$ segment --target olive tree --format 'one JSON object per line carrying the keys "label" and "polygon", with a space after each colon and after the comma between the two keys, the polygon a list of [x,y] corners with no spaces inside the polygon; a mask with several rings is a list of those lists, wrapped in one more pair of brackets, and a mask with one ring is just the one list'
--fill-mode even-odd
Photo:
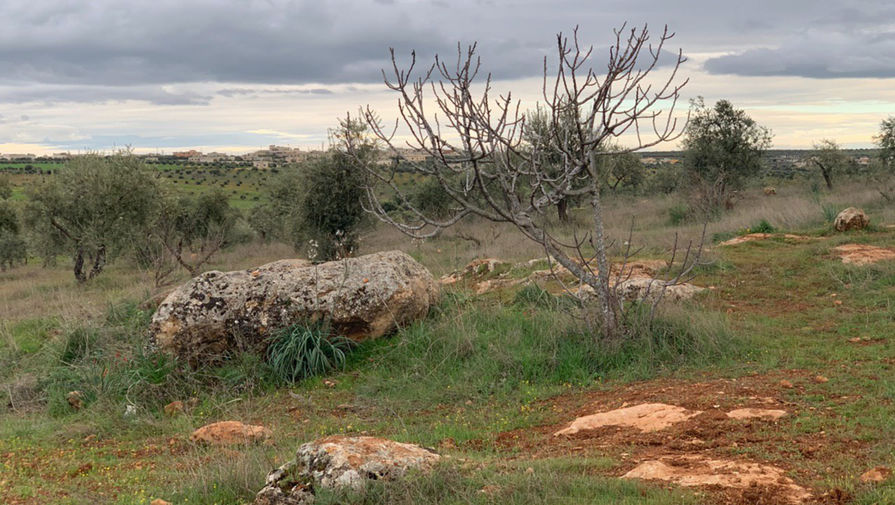
{"label": "olive tree", "polygon": [[326,155],[308,163],[301,172],[300,186],[303,194],[296,216],[295,225],[300,232],[300,236],[308,241],[310,259],[327,261],[352,256],[358,245],[358,232],[365,216],[362,202],[364,195],[363,171],[354,160],[345,153],[332,148]]}
{"label": "olive tree", "polygon": [[842,151],[836,142],[830,139],[824,139],[814,144],[814,152],[808,157],[808,161],[819,169],[828,189],[833,189],[833,184],[832,180],[835,173],[836,174],[847,171],[854,165],[854,161]]}
{"label": "olive tree", "polygon": [[[358,163],[358,158],[366,163],[378,158],[377,145],[364,133],[366,128],[362,123],[352,121],[342,128],[332,131],[332,147],[324,154],[294,167],[289,167],[270,182],[266,188],[269,202],[253,212],[249,219],[251,225],[263,238],[275,238],[291,244],[297,251],[307,253],[312,260],[327,261],[351,256],[357,248],[359,230],[366,216],[361,202],[365,195],[364,186],[365,172]],[[349,143],[357,147],[353,156],[336,146]]]}
{"label": "olive tree", "polygon": [[162,284],[180,266],[192,276],[198,275],[202,266],[209,262],[213,256],[229,243],[238,215],[237,211],[230,206],[227,196],[222,190],[216,189],[196,196],[169,193],[161,196],[156,213],[146,229],[146,234],[137,247],[137,258],[143,264],[152,268],[157,286]]}
{"label": "olive tree", "polygon": [[772,136],[768,129],[760,125],[742,110],[735,108],[728,100],[720,100],[712,107],[708,107],[701,97],[692,102],[693,110],[683,138],[684,162],[689,184],[695,189],[701,209],[709,213],[721,208],[722,204],[729,204],[731,193],[742,188],[746,181],[760,173],[762,155],[770,147]]}
{"label": "olive tree", "polygon": [[895,181],[892,176],[895,168],[895,116],[890,116],[886,119],[881,121],[879,134],[873,138],[880,149],[879,155],[881,168],[872,178],[880,194],[889,202],[895,200]]}
{"label": "olive tree", "polygon": [[[572,38],[557,35],[555,67],[550,72],[545,58],[542,94],[549,125],[541,136],[528,136],[529,120],[511,93],[494,96],[490,74],[478,81],[480,65],[475,43],[464,52],[458,47],[456,63],[436,57],[434,63],[417,75],[415,53],[407,70],[400,68],[393,49],[390,75],[383,72],[387,87],[398,95],[399,120],[388,127],[369,106],[361,112],[372,133],[396,156],[404,158],[398,148],[406,146],[424,152],[431,162],[424,163],[402,160],[414,172],[438,180],[451,211],[436,218],[415,207],[396,180],[393,166],[363,162],[368,174],[365,202],[377,217],[415,238],[432,237],[468,216],[512,224],[520,233],[543,247],[547,254],[597,293],[603,335],[621,336],[623,329],[623,300],[610,280],[610,261],[601,200],[600,157],[608,154],[604,147],[627,133],[634,144],[623,151],[630,152],[671,140],[681,133],[675,107],[686,80],[678,76],[679,65],[685,60],[679,50],[661,76],[656,75],[668,41],[674,36],[665,29],[653,45],[648,28],[622,29],[617,29],[602,73],[592,69],[593,48],[581,44],[576,29]],[[560,236],[543,217],[569,198],[583,198],[590,203],[590,224],[572,239]],[[405,208],[396,213],[386,211],[380,199],[382,194],[396,195]],[[346,144],[349,152],[358,152],[350,139]],[[399,142],[398,125],[407,140]]]}
{"label": "olive tree", "polygon": [[141,160],[129,152],[121,152],[111,156],[103,156],[95,154],[74,157],[53,177],[30,190],[25,208],[25,221],[37,238],[37,243],[47,248],[39,252],[45,255],[68,254],[72,257],[74,275],[79,284],[88,281],[101,273],[109,260],[124,251],[129,250],[144,232],[159,201],[160,193],[157,179]]}
{"label": "olive tree", "polygon": [[13,204],[8,200],[12,193],[12,186],[8,177],[0,177],[0,270],[5,270],[14,266],[18,263],[25,263],[27,259],[27,245],[21,235],[21,225],[17,211]]}
{"label": "olive tree", "polygon": [[889,116],[888,118],[881,121],[879,133],[874,139],[880,149],[879,157],[885,169],[889,169],[895,162],[895,116]]}

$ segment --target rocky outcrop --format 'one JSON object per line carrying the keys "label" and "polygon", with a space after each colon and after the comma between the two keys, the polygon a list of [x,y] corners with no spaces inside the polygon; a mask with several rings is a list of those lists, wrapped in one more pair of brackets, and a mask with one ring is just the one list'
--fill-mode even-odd
{"label": "rocky outcrop", "polygon": [[[635,277],[622,281],[613,287],[622,299],[630,301],[642,300],[651,302],[657,300],[678,302],[691,299],[697,294],[705,290],[706,288],[687,283],[672,283],[668,281],[646,277]],[[597,292],[589,285],[583,285],[576,292],[577,296],[583,301],[587,303],[597,299]]]}
{"label": "rocky outcrop", "polygon": [[642,277],[640,278],[633,278],[620,282],[618,286],[621,296],[627,300],[655,300],[661,297],[665,300],[672,301],[679,301],[691,299],[697,294],[705,290],[705,288],[687,283],[672,283],[662,280]]}
{"label": "rocky outcrop", "polygon": [[367,480],[386,480],[402,478],[410,469],[428,471],[441,459],[439,455],[428,449],[416,445],[397,442],[385,439],[365,436],[361,437],[332,436],[302,445],[297,451],[296,459],[282,466],[268,475],[265,486],[256,496],[255,505],[302,505],[313,502],[313,487],[363,489]]}
{"label": "rocky outcrop", "polygon": [[302,260],[282,260],[249,270],[226,272],[213,271],[204,273],[176,289],[162,303],[152,319],[150,330],[155,342],[161,349],[185,358],[195,364],[235,350],[255,349],[263,345],[270,332],[297,322],[328,320],[334,332],[357,341],[379,337],[425,315],[438,298],[439,287],[426,268],[401,251],[390,251],[314,265]]}
{"label": "rocky outcrop", "polygon": [[834,229],[840,232],[852,230],[859,230],[863,229],[869,225],[869,219],[863,210],[852,207],[848,207],[837,215],[834,221]]}
{"label": "rocky outcrop", "polygon": [[208,445],[224,446],[231,445],[242,445],[262,442],[268,439],[272,435],[272,431],[262,426],[244,424],[237,421],[224,421],[214,423],[201,427],[193,432],[190,439],[193,443]]}

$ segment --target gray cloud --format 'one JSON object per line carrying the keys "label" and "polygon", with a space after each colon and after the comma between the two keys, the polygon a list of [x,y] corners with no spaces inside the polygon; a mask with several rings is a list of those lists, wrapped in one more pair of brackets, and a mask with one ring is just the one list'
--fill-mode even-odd
{"label": "gray cloud", "polygon": [[[415,48],[422,70],[437,52],[453,59],[457,42],[478,41],[484,70],[500,80],[541,75],[543,57],[555,55],[554,33],[580,25],[583,40],[603,48],[612,36],[611,29],[627,19],[634,24],[650,23],[654,30],[666,23],[679,34],[668,51],[682,47],[688,53],[725,51],[731,54],[709,60],[705,68],[710,72],[746,75],[800,75],[812,77],[891,77],[895,71],[893,33],[889,20],[895,19],[895,8],[889,0],[864,0],[859,9],[847,0],[832,0],[821,5],[815,0],[757,0],[747,5],[704,0],[669,2],[657,0],[556,0],[552,2],[521,0],[510,2],[474,0],[342,0],[336,3],[313,0],[149,0],[72,2],[68,0],[6,0],[0,3],[0,19],[8,20],[0,34],[0,102],[103,102],[134,99],[162,105],[205,105],[215,97],[258,96],[269,94],[325,94],[327,85],[380,82],[380,69],[389,66],[387,49],[394,46],[403,66],[408,63],[410,50]],[[209,94],[166,91],[162,86],[174,83],[222,83],[225,87]],[[310,90],[273,90],[254,85],[321,85]],[[594,67],[599,70],[605,58],[605,48],[594,52]]]}
{"label": "gray cloud", "polygon": [[895,5],[879,5],[867,4],[858,9],[851,7],[830,10],[812,14],[808,13],[796,32],[788,34],[771,46],[753,48],[710,59],[705,64],[706,70],[712,73],[751,76],[795,76],[813,78],[895,78],[895,26],[891,22],[895,17]]}
{"label": "gray cloud", "polygon": [[216,91],[216,94],[224,97],[245,96],[280,95],[332,95],[333,91],[323,88],[299,89],[276,89],[254,88],[226,88]]}
{"label": "gray cloud", "polygon": [[[88,85],[55,85],[33,84],[28,86],[0,86],[0,103],[30,103],[34,102],[45,104],[76,103],[97,103],[120,102],[131,100],[143,101],[158,105],[208,105],[212,97],[192,92],[183,92],[177,93],[166,90],[160,86],[110,86]],[[27,116],[23,116],[22,120],[27,120]]]}
{"label": "gray cloud", "polygon": [[389,66],[388,48],[393,46],[404,64],[414,49],[421,64],[428,65],[436,52],[453,59],[458,41],[466,44],[478,39],[485,70],[501,80],[540,74],[543,55],[553,53],[554,33],[581,23],[588,26],[585,35],[605,43],[608,30],[617,20],[614,0],[598,9],[583,0],[563,0],[553,5],[527,0],[510,7],[497,1],[457,0],[441,7],[437,2],[410,2],[398,0],[323,2],[308,0],[169,0],[116,2],[112,0],[73,3],[66,0],[7,0],[0,4],[0,18],[14,21],[0,30],[0,84],[29,86],[33,83],[76,86],[51,99],[84,101],[91,92],[81,86],[98,86],[97,92],[120,86],[123,92],[110,95],[110,101],[129,92],[136,98],[158,103],[203,103],[208,97],[190,97],[159,93],[146,97],[142,86],[174,83],[231,82],[267,84],[301,84],[372,83],[381,81],[381,69]]}

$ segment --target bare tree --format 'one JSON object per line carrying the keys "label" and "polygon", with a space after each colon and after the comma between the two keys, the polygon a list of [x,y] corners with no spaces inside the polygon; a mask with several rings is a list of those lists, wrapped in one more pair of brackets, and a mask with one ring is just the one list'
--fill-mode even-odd
{"label": "bare tree", "polygon": [[[513,224],[522,234],[543,246],[548,255],[597,293],[604,335],[615,336],[621,332],[623,301],[610,281],[610,265],[600,196],[600,157],[610,153],[603,146],[628,133],[635,143],[621,152],[632,152],[678,138],[682,130],[674,111],[686,80],[678,77],[679,66],[686,60],[678,50],[665,78],[652,79],[672,35],[666,27],[655,44],[651,44],[647,27],[614,30],[615,37],[603,75],[590,68],[593,47],[581,45],[576,28],[571,39],[560,34],[555,38],[558,60],[552,72],[545,57],[542,94],[549,120],[543,122],[561,127],[540,129],[536,136],[530,131],[519,101],[510,93],[493,96],[491,74],[477,83],[481,63],[474,43],[464,52],[458,44],[456,64],[449,64],[440,58],[419,76],[415,76],[416,55],[407,70],[400,69],[393,48],[391,76],[382,71],[387,87],[399,94],[399,119],[388,128],[368,105],[361,113],[372,133],[412,170],[437,181],[451,205],[449,212],[435,218],[418,209],[395,181],[395,168],[387,164],[366,163],[369,179],[366,193],[370,212],[414,238],[432,237],[468,216]],[[569,198],[584,198],[590,202],[592,220],[588,229],[566,241],[549,228],[544,215]],[[415,163],[403,157],[401,146],[425,152],[429,160]],[[401,207],[401,212],[387,212],[380,199],[382,194],[394,195]],[[397,133],[402,129],[409,132],[408,140],[399,143]]]}

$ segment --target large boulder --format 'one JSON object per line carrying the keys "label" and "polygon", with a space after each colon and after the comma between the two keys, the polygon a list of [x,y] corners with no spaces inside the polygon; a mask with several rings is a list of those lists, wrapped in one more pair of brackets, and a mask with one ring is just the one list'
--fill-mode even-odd
{"label": "large boulder", "polygon": [[428,270],[402,251],[390,251],[314,265],[302,260],[282,260],[253,269],[228,272],[211,271],[202,274],[176,289],[161,304],[152,319],[150,331],[157,347],[195,363],[208,360],[232,350],[256,349],[262,346],[271,332],[297,322],[329,320],[334,332],[357,341],[380,337],[403,325],[426,315],[431,305],[437,301],[440,287]]}
{"label": "large boulder", "polygon": [[869,219],[863,210],[852,207],[848,207],[837,215],[834,221],[834,227],[837,231],[842,232],[850,230],[860,230],[865,228],[869,223]]}
{"label": "large boulder", "polygon": [[418,446],[375,437],[332,436],[304,444],[297,451],[296,458],[270,473],[267,478],[265,487],[257,494],[254,505],[302,505],[313,502],[314,487],[335,488],[362,489],[368,480],[388,480],[401,478],[411,469],[428,471],[439,461],[440,456],[431,450]]}

